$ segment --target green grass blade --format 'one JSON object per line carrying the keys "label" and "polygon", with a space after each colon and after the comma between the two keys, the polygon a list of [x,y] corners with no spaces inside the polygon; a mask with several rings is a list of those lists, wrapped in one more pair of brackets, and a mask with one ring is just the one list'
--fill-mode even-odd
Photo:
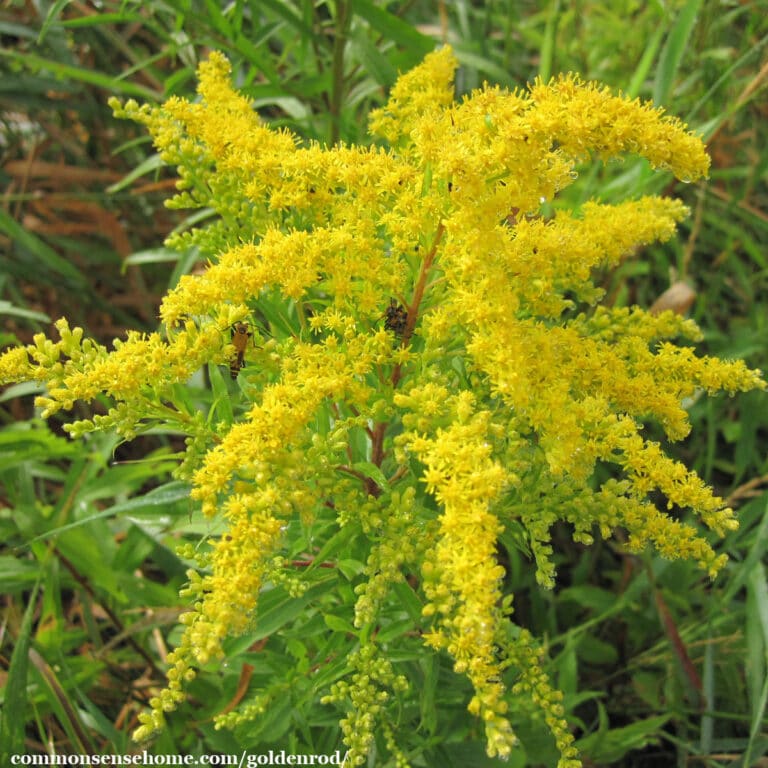
{"label": "green grass blade", "polygon": [[352,5],[356,13],[363,18],[379,33],[389,40],[402,46],[410,55],[415,62],[434,49],[435,45],[434,41],[420,32],[411,25],[369,0],[356,0]]}
{"label": "green grass blade", "polygon": [[747,582],[748,597],[747,610],[747,672],[746,677],[752,692],[750,699],[753,705],[752,718],[761,719],[760,706],[765,707],[764,701],[758,707],[759,693],[764,684],[768,669],[768,586],[766,586],[766,572],[762,563],[756,563],[750,572]]}
{"label": "green grass blade", "polygon": [[12,302],[4,300],[0,300],[0,315],[6,315],[20,317],[45,323],[51,323],[50,317],[43,313],[16,306]]}
{"label": "green grass blade", "polygon": [[95,747],[83,722],[79,711],[71,700],[68,692],[60,680],[57,670],[40,654],[33,647],[29,651],[30,660],[33,664],[33,669],[37,677],[38,689],[45,691],[47,702],[67,736],[69,742],[79,754],[95,754]]}
{"label": "green grass blade", "polygon": [[32,624],[37,607],[37,598],[42,574],[40,574],[27,601],[27,605],[22,622],[21,627],[12,655],[5,687],[2,717],[0,721],[0,765],[10,765],[10,755],[23,753],[26,721],[23,715],[27,708],[27,683],[29,652],[31,646]]}
{"label": "green grass blade", "polygon": [[69,80],[78,83],[82,83],[99,87],[106,91],[119,93],[155,102],[163,95],[151,89],[131,82],[126,81],[114,76],[72,65],[27,52],[20,54],[13,51],[0,49],[0,56],[12,61],[14,66],[20,66],[27,69],[45,70],[55,77],[63,81]]}
{"label": "green grass blade", "polygon": [[68,280],[72,287],[83,287],[86,283],[86,277],[76,268],[65,259],[60,256],[41,239],[21,226],[5,209],[0,209],[0,232],[4,232],[10,240],[15,242],[30,253],[37,263],[35,268],[60,275]]}
{"label": "green grass blade", "polygon": [[114,194],[123,190],[128,187],[136,180],[145,175],[156,172],[165,166],[159,154],[152,154],[136,166],[133,170],[128,173],[118,182],[106,188],[107,194]]}
{"label": "green grass blade", "polygon": [[725,604],[730,603],[738,592],[746,583],[757,564],[762,562],[768,549],[768,500],[767,498],[764,511],[760,518],[760,524],[751,536],[751,545],[746,557],[742,562],[734,566],[735,575],[731,579],[727,589],[724,594],[721,602]]}
{"label": "green grass blade", "polygon": [[742,766],[752,765],[752,753],[758,749],[758,740],[764,738],[762,726],[768,703],[768,589],[765,568],[761,563],[756,563],[748,578],[747,627],[746,635],[748,643],[746,675],[750,686],[751,719],[749,740],[745,749]]}
{"label": "green grass blade", "polygon": [[700,9],[702,0],[689,0],[682,9],[662,50],[653,91],[653,101],[658,106],[666,104],[670,98],[674,87],[675,80]]}
{"label": "green grass blade", "polygon": [[554,54],[556,47],[556,42],[558,23],[560,16],[560,4],[559,0],[553,0],[546,21],[546,25],[540,51],[539,76],[543,82],[548,82],[552,76],[554,67]]}
{"label": "green grass blade", "polygon": [[[751,59],[758,59],[761,53],[768,43],[768,35],[765,35],[742,55],[734,60],[698,100],[686,117],[687,122],[691,122],[696,115],[705,105],[713,100],[724,84],[731,82],[737,73],[743,70]],[[715,120],[709,121],[707,129],[704,134],[705,139],[709,138],[722,124],[756,97],[759,91],[755,90],[749,100],[728,102]]]}
{"label": "green grass blade", "polygon": [[633,98],[638,95],[642,86],[646,79],[660,47],[665,31],[664,26],[659,26],[655,33],[646,46],[642,57],[634,72],[631,80],[626,92],[629,97]]}
{"label": "green grass blade", "polygon": [[140,14],[130,12],[127,9],[120,12],[109,12],[59,20],[60,26],[67,29],[78,29],[119,24],[136,23],[140,23],[144,20]]}
{"label": "green grass blade", "polygon": [[49,30],[58,20],[60,13],[66,6],[70,4],[71,0],[56,0],[50,7],[47,13],[38,35],[37,42],[38,46],[42,44]]}

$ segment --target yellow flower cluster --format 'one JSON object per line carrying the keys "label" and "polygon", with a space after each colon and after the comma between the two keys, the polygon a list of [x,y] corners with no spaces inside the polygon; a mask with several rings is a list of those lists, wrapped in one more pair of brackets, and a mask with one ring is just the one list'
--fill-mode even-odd
{"label": "yellow flower cluster", "polygon": [[428,600],[423,612],[426,617],[438,616],[438,628],[424,639],[435,648],[445,648],[453,659],[455,671],[468,676],[477,691],[469,710],[481,717],[485,725],[490,756],[508,757],[516,741],[505,715],[507,709],[498,661],[495,656],[502,624],[500,583],[505,570],[495,562],[496,542],[503,528],[502,521],[488,509],[508,482],[507,473],[501,464],[491,458],[492,446],[488,433],[491,414],[487,411],[475,412],[474,396],[466,390],[452,398],[446,392],[426,392],[417,386],[407,395],[395,395],[395,405],[419,413],[432,410],[435,416],[448,415],[450,426],[436,429],[433,437],[409,432],[399,442],[408,450],[413,452],[425,466],[423,481],[443,510],[434,546],[422,568],[425,594]]}
{"label": "yellow flower cluster", "polygon": [[[567,767],[578,765],[559,696],[549,683],[533,639],[512,625],[495,543],[508,524],[525,528],[541,585],[554,583],[549,529],[559,520],[568,521],[582,543],[624,528],[634,552],[652,543],[663,556],[692,558],[714,576],[723,563],[697,529],[652,506],[649,494],[662,492],[670,510],[688,511],[720,535],[736,526],[733,514],[694,473],[669,458],[640,432],[652,420],[676,441],[691,429],[683,402],[698,390],[735,392],[765,386],[759,375],[739,362],[700,357],[671,340],[698,338],[697,326],[670,313],[600,307],[592,270],[615,265],[637,246],[671,237],[687,209],[677,201],[646,197],[613,205],[594,202],[544,218],[540,206],[576,180],[578,162],[633,153],[687,181],[707,175],[708,160],[701,142],[676,119],[568,75],[515,94],[486,85],[457,103],[453,97],[454,54],[445,47],[398,81],[387,104],[371,116],[371,132],[389,147],[301,145],[294,135],[266,127],[231,85],[228,62],[216,53],[200,69],[199,102],[174,99],[157,108],[114,104],[117,113],[145,123],[165,161],[179,166],[179,192],[172,205],[214,209],[216,222],[171,240],[177,247],[197,246],[211,260],[203,274],[185,276],[161,303],[166,336],[131,334],[108,351],[59,320],[59,343],[44,338],[0,356],[0,381],[37,380],[48,388],[38,401],[46,416],[106,393],[113,405],[107,414],[70,425],[72,434],[112,427],[128,438],[156,423],[188,435],[182,475],[192,481],[191,497],[226,529],[190,574],[184,636],[170,659],[169,687],[155,698],[136,735],[142,739],[160,728],[200,666],[222,655],[224,639],[250,629],[265,584],[281,584],[298,596],[309,582],[290,570],[290,525],[324,519],[324,530],[365,543],[347,627],[357,633],[349,680],[337,681],[325,702],[344,706],[343,736],[360,764],[380,728],[386,746],[405,765],[386,707],[405,686],[374,637],[399,588],[422,602],[418,629],[428,647],[447,653],[475,690],[467,708],[484,723],[489,755],[509,756],[516,743],[508,711],[511,696],[528,696],[542,712]],[[217,396],[204,407],[184,393],[189,378],[205,364]],[[245,368],[230,389],[216,367],[238,353]],[[597,465],[614,465],[616,477],[596,488],[589,484]],[[247,346],[230,344],[231,326],[247,327]]]}

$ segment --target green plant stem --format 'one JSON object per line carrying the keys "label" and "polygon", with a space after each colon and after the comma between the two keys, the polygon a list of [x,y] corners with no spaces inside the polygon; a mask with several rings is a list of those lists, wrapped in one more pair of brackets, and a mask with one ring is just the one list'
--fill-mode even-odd
{"label": "green plant stem", "polygon": [[336,0],[336,24],[332,60],[332,86],[330,110],[330,124],[331,128],[330,143],[334,144],[339,141],[341,134],[341,110],[344,92],[344,51],[346,44],[350,18],[350,6],[345,0]]}

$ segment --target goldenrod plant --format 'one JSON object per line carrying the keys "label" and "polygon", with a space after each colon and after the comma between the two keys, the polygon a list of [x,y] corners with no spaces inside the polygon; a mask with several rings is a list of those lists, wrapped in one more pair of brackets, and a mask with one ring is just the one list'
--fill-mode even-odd
{"label": "goldenrod plant", "polygon": [[[509,757],[517,745],[513,722],[525,716],[543,719],[558,749],[560,768],[580,766],[561,698],[545,672],[545,654],[531,633],[515,624],[497,541],[510,528],[529,552],[541,587],[555,585],[551,530],[558,521],[568,522],[578,543],[620,535],[629,553],[653,547],[666,558],[691,558],[713,578],[724,564],[693,519],[720,536],[738,526],[734,514],[702,480],[642,433],[653,422],[673,441],[690,431],[684,403],[698,392],[743,391],[766,386],[744,363],[695,355],[696,323],[674,314],[606,306],[594,270],[613,267],[640,245],[670,239],[687,210],[680,201],[648,196],[611,206],[594,200],[573,211],[558,205],[558,193],[576,181],[578,164],[633,154],[686,182],[706,177],[709,161],[701,140],[662,111],[568,75],[514,93],[487,85],[456,102],[453,88],[454,54],[445,46],[398,80],[386,105],[370,115],[371,146],[302,144],[292,133],[267,127],[231,84],[228,60],[215,53],[199,69],[199,100],[171,99],[158,108],[114,101],[115,113],[145,124],[166,163],[179,167],[177,207],[211,209],[212,223],[169,238],[173,248],[197,248],[209,260],[205,271],[184,277],[161,303],[162,333],[131,333],[108,350],[59,319],[57,342],[43,336],[0,357],[0,381],[39,381],[47,390],[36,402],[45,417],[106,395],[107,412],[67,424],[71,436],[111,429],[127,440],[152,428],[185,434],[187,447],[177,471],[211,525],[210,537],[181,551],[195,563],[183,594],[190,602],[179,645],[169,657],[168,684],[153,700],[134,738],[144,740],[161,730],[201,668],[226,657],[228,641],[260,628],[259,600],[278,588],[304,606],[309,596],[322,602],[333,643],[325,658],[297,657],[295,673],[314,676],[311,690],[319,705],[339,709],[349,764],[363,764],[376,743],[399,766],[409,765],[408,736],[397,704],[415,680],[398,660],[398,645],[416,640],[424,657],[443,653],[472,687],[465,704],[482,725],[488,756]],[[286,692],[277,681],[216,721],[219,727],[236,727],[262,716]],[[203,368],[213,395],[205,410],[189,395],[188,381]]]}

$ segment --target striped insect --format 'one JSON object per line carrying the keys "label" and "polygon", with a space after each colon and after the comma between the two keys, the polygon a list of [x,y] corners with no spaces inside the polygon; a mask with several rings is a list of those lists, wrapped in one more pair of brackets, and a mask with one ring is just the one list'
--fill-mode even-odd
{"label": "striped insect", "polygon": [[231,342],[235,349],[235,355],[231,358],[229,367],[231,378],[236,379],[240,371],[244,366],[244,356],[249,341],[253,335],[251,328],[245,322],[236,322],[231,329]]}

